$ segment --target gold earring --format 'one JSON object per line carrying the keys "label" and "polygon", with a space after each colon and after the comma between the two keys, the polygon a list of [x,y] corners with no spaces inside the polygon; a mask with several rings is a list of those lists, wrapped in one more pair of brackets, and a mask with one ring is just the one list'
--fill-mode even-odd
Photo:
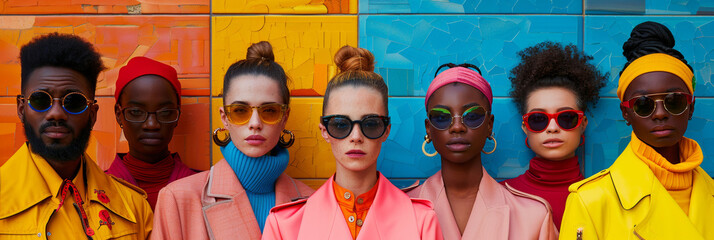
{"label": "gold earring", "polygon": [[437,155],[438,153],[439,152],[429,153],[427,152],[425,148],[427,143],[430,143],[431,141],[431,140],[428,135],[425,135],[425,139],[422,145],[422,148],[423,154],[429,157],[433,157]]}
{"label": "gold earring", "polygon": [[225,139],[221,140],[218,135],[219,135],[219,132],[223,132],[228,130],[224,128],[218,128],[213,131],[212,137],[215,144],[222,147],[227,145],[231,142],[230,133],[226,134],[227,136]]}
{"label": "gold earring", "polygon": [[[295,140],[295,136],[291,131],[284,129],[282,132],[282,133],[279,140],[279,145],[284,148],[288,148],[292,146],[293,145]],[[286,143],[284,140],[284,136],[285,134],[289,134],[290,136],[289,140]]]}
{"label": "gold earring", "polygon": [[487,152],[485,152],[482,148],[482,152],[485,154],[491,154],[496,151],[497,146],[497,142],[494,136],[494,135],[493,131],[492,134],[487,138],[489,139],[493,141],[494,141],[494,147],[491,151]]}

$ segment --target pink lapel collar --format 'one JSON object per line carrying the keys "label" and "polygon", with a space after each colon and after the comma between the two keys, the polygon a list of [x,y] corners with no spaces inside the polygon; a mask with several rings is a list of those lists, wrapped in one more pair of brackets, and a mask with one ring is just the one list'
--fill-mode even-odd
{"label": "pink lapel collar", "polygon": [[416,217],[412,203],[410,199],[406,194],[396,187],[385,177],[379,172],[379,186],[373,203],[367,214],[364,224],[357,238],[358,240],[365,239],[420,239],[420,231],[417,227]]}
{"label": "pink lapel collar", "polygon": [[229,239],[237,236],[241,236],[245,239],[261,239],[261,234],[260,229],[245,191],[236,176],[232,169],[225,160],[221,160],[211,168],[206,186],[202,195],[202,202],[204,219],[209,235],[213,239]]}
{"label": "pink lapel collar", "polygon": [[297,239],[300,240],[340,239],[351,239],[352,237],[350,233],[341,211],[334,196],[333,185],[334,174],[314,193],[313,193],[305,204],[304,215],[301,222],[299,232]]}
{"label": "pink lapel collar", "polygon": [[447,197],[441,171],[436,173],[425,181],[420,190],[419,197],[422,198],[432,200],[436,214],[441,226],[444,237],[444,239],[507,239],[508,235],[509,211],[509,206],[506,204],[502,188],[483,168],[483,176],[479,187],[479,191],[475,201],[466,227],[463,236],[460,232]]}

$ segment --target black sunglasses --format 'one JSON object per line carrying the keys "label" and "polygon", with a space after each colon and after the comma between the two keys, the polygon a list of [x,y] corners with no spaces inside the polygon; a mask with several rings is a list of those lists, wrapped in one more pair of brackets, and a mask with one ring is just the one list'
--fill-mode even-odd
{"label": "black sunglasses", "polygon": [[96,100],[90,100],[83,94],[79,92],[72,92],[68,93],[61,98],[53,98],[51,94],[43,90],[38,90],[33,92],[26,98],[22,95],[17,95],[17,98],[23,101],[27,101],[30,108],[37,112],[44,112],[48,110],[52,107],[55,100],[59,100],[63,109],[70,114],[82,114],[91,105],[96,103]]}
{"label": "black sunglasses", "polygon": [[382,137],[386,131],[387,126],[390,124],[390,117],[386,116],[372,115],[365,116],[360,120],[356,120],[352,121],[348,116],[342,115],[330,115],[321,117],[321,122],[325,127],[329,135],[337,139],[343,139],[349,136],[352,131],[354,124],[359,124],[362,134],[369,139],[376,139]]}

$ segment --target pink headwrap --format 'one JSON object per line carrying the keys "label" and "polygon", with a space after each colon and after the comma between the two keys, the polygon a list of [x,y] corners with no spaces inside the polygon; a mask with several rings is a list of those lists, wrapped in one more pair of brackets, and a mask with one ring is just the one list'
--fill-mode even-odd
{"label": "pink headwrap", "polygon": [[439,88],[448,84],[457,82],[466,84],[475,88],[484,94],[485,97],[489,100],[489,104],[492,104],[492,92],[490,84],[477,72],[471,69],[463,67],[454,67],[444,71],[437,75],[431,83],[428,89],[425,100],[425,108],[431,95]]}

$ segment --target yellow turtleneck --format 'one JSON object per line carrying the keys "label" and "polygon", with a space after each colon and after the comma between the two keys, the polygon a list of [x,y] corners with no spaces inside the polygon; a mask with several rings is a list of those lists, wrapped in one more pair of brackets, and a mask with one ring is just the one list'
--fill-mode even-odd
{"label": "yellow turtleneck", "polygon": [[671,163],[654,149],[642,141],[633,133],[631,143],[630,143],[635,154],[649,167],[660,182],[686,214],[688,215],[689,205],[693,182],[693,170],[699,166],[703,160],[703,154],[697,142],[683,136],[679,143],[680,153],[680,163],[674,164]]}

